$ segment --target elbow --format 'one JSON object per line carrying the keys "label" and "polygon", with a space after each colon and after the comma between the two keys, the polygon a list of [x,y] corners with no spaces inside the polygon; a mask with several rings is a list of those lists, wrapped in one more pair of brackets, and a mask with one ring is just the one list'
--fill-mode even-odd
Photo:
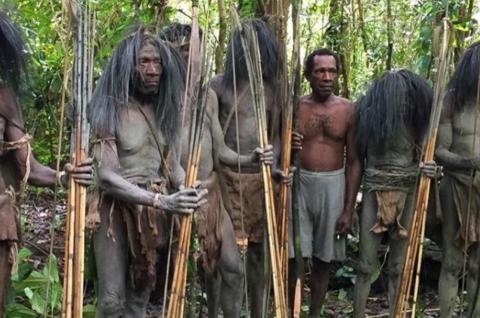
{"label": "elbow", "polygon": [[113,175],[113,171],[111,171],[107,169],[98,169],[98,174],[97,172],[96,180],[98,187],[107,193],[109,193],[112,187],[113,182],[112,181]]}

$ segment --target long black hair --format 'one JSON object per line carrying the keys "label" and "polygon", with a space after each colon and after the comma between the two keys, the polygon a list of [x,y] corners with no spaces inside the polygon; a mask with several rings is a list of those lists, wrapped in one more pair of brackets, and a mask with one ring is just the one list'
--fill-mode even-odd
{"label": "long black hair", "polygon": [[395,142],[391,138],[405,125],[414,129],[415,137],[418,141],[422,139],[428,127],[433,98],[433,91],[427,82],[418,75],[408,70],[403,69],[396,71],[390,71],[383,74],[380,79],[376,80],[367,91],[365,95],[360,98],[357,103],[358,111],[358,121],[357,130],[358,144],[361,155],[365,155],[368,143],[382,147],[388,142]]}
{"label": "long black hair", "polygon": [[17,90],[22,81],[26,76],[26,56],[27,52],[24,40],[23,39],[19,27],[12,22],[5,12],[0,11],[0,79],[6,82],[15,90]]}
{"label": "long black hair", "polygon": [[478,89],[478,84],[480,73],[480,42],[476,42],[467,49],[462,56],[451,78],[448,86],[447,95],[448,105],[453,108],[459,110],[463,109],[466,104],[476,100]]}
{"label": "long black hair", "polygon": [[[266,82],[272,82],[275,78],[277,73],[279,60],[278,46],[275,35],[269,25],[264,21],[260,19],[251,19],[242,23],[242,27],[246,28],[250,27],[254,29],[257,35],[259,46],[262,68],[263,80]],[[248,70],[246,64],[243,47],[242,48],[240,31],[238,30],[234,32],[232,40],[228,46],[225,64],[225,69],[223,78],[223,82],[226,87],[233,87],[234,71],[233,65],[235,65],[235,80],[238,82],[242,80],[248,80]]]}
{"label": "long black hair", "polygon": [[173,143],[178,135],[178,124],[184,88],[184,64],[180,57],[171,46],[148,32],[146,27],[140,26],[137,31],[122,41],[116,48],[101,77],[98,82],[96,89],[90,102],[88,116],[92,127],[97,134],[103,134],[115,135],[118,128],[120,113],[121,109],[129,106],[129,99],[136,90],[136,85],[138,77],[136,70],[137,61],[141,48],[147,43],[157,48],[160,56],[162,69],[157,96],[155,98],[155,121],[165,139]]}
{"label": "long black hair", "polygon": [[[191,33],[192,32],[191,25],[187,24],[183,24],[176,22],[174,22],[164,28],[160,31],[159,35],[161,39],[172,43],[176,42],[183,37],[187,38],[187,41],[190,41]],[[201,28],[199,28],[199,36],[201,40],[202,38],[203,32]]]}

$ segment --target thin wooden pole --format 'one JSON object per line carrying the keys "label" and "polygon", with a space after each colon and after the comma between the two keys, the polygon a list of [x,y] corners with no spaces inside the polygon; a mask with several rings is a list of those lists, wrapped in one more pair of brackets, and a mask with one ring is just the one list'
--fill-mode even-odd
{"label": "thin wooden pole", "polygon": [[[407,247],[406,257],[394,310],[394,317],[397,318],[405,317],[407,312],[405,306],[408,302],[412,284],[413,272],[416,271],[412,312],[412,317],[415,317],[416,302],[417,300],[421,267],[423,255],[423,250],[426,219],[431,182],[430,178],[422,175],[420,181],[412,224],[409,235],[409,243]],[[439,57],[437,73],[434,90],[434,98],[428,138],[423,161],[426,162],[434,159],[435,148],[441,112],[443,105],[444,90],[448,72],[450,54],[449,37],[450,36],[448,19],[446,17],[443,22],[443,39],[441,52]],[[414,268],[416,260],[416,269]]]}
{"label": "thin wooden pole", "polygon": [[[241,40],[248,72],[251,92],[254,99],[254,108],[260,147],[265,148],[268,144],[268,126],[266,118],[266,112],[264,94],[262,71],[258,40],[254,31],[250,27],[243,28],[235,8],[232,7],[232,15],[237,28],[241,31]],[[271,266],[272,270],[274,295],[274,311],[277,318],[287,317],[287,312],[285,292],[281,270],[281,263],[279,251],[278,237],[273,188],[271,176],[271,167],[262,162],[262,172],[264,184],[265,204],[265,212],[267,224],[267,234]]]}

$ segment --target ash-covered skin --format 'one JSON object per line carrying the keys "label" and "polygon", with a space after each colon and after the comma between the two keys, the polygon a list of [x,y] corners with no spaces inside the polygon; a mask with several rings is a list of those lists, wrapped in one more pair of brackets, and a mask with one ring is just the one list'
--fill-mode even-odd
{"label": "ash-covered skin", "polygon": [[[375,81],[357,103],[358,111],[358,135],[359,153],[367,171],[378,171],[382,173],[398,173],[388,178],[384,177],[382,182],[392,183],[391,188],[387,188],[388,184],[368,184],[369,189],[364,192],[360,220],[360,236],[359,269],[354,294],[354,317],[364,317],[367,299],[370,291],[371,279],[377,265],[377,255],[380,244],[385,233],[374,232],[374,228],[379,224],[379,198],[378,194],[391,193],[405,199],[395,207],[402,211],[395,210],[399,215],[387,231],[389,239],[390,252],[387,264],[389,285],[388,295],[391,312],[393,311],[403,267],[408,240],[398,234],[400,230],[409,231],[414,211],[416,178],[419,172],[420,152],[428,126],[433,96],[432,90],[426,81],[416,74],[407,70],[400,70],[384,73],[381,78]],[[422,163],[424,173],[428,176],[434,177],[436,169],[435,162]],[[412,174],[412,178],[405,180],[406,174]],[[367,178],[363,186],[367,188]]]}
{"label": "ash-covered skin", "polygon": [[[244,55],[240,40],[240,35],[238,31],[233,35],[233,41],[228,44],[225,65],[225,72],[214,77],[211,82],[211,87],[216,94],[218,101],[218,115],[222,130],[226,126],[225,142],[228,147],[237,151],[242,155],[251,155],[259,145],[258,135],[253,104],[253,98],[251,94],[247,68],[244,59]],[[244,26],[252,27],[257,34],[262,64],[264,92],[269,129],[269,141],[276,146],[278,138],[277,130],[280,110],[277,106],[275,95],[277,86],[278,48],[274,34],[268,25],[263,20],[255,19],[244,22]],[[251,318],[261,317],[262,303],[266,288],[265,263],[265,251],[262,242],[255,242],[250,240],[248,244],[247,257],[247,280]],[[259,165],[246,164],[242,162],[240,172],[251,174],[262,172]],[[237,132],[235,113],[231,117],[235,103],[234,78],[236,82],[236,90],[238,102],[238,130]],[[225,165],[234,172],[238,172],[237,159],[227,163],[223,160]],[[243,211],[244,215],[255,215],[264,211]],[[263,202],[263,193],[258,192],[258,201]],[[242,229],[235,228],[236,232],[242,232]],[[238,135],[239,147],[237,147],[237,133]]]}
{"label": "ash-covered skin", "polygon": [[[439,284],[440,312],[442,317],[453,317],[458,291],[458,281],[462,275],[464,262],[467,261],[467,296],[468,308],[467,317],[480,317],[480,300],[479,283],[480,261],[480,244],[475,236],[478,232],[478,210],[480,198],[478,172],[480,168],[480,129],[477,129],[479,113],[477,97],[480,62],[480,43],[477,42],[467,49],[458,64],[448,86],[444,107],[440,121],[436,154],[436,160],[444,166],[445,176],[441,181],[440,194],[442,213],[442,229],[443,257]],[[458,188],[460,179],[465,179],[466,185],[462,188]],[[467,222],[472,228],[466,230]]]}
{"label": "ash-covered skin", "polygon": [[[57,178],[56,171],[39,163],[33,155],[29,153],[29,147],[21,109],[18,103],[19,98],[18,94],[26,79],[27,51],[18,26],[13,23],[5,12],[0,11],[0,141],[2,145],[0,152],[0,195],[5,195],[5,191],[11,186],[18,192],[19,185],[27,170],[29,170],[27,182],[31,185],[54,187],[58,180],[66,187],[68,176],[72,176],[75,181],[83,185],[90,185],[92,181],[92,161],[89,159],[82,162],[76,167],[70,164],[66,164],[63,170],[65,173],[63,178]],[[20,232],[12,236],[6,233],[1,233],[6,229],[16,229],[19,224],[7,224],[8,210],[1,210],[0,215],[0,222],[2,226],[0,230],[0,259],[2,263],[0,273],[0,317],[4,316],[4,303],[9,282],[12,263],[10,248],[19,241]],[[12,142],[23,141],[19,147],[9,150]],[[16,218],[8,218],[13,221]],[[4,204],[2,209],[6,209]]]}
{"label": "ash-covered skin", "polygon": [[[183,86],[184,70],[180,56],[167,45],[148,32],[146,28],[142,27],[118,45],[100,79],[89,107],[89,118],[98,139],[94,150],[98,173],[98,183],[101,191],[124,205],[132,204],[157,208],[157,213],[192,213],[204,203],[207,190],[199,190],[183,187],[185,174],[181,166],[178,152],[180,139],[180,115]],[[132,317],[143,317],[153,283],[149,282],[147,287],[139,290],[133,286],[130,278],[132,255],[142,255],[144,251],[132,251],[127,234],[126,224],[119,222],[122,206],[114,206],[114,220],[113,227],[116,243],[112,240],[107,224],[110,207],[102,205],[100,213],[102,217],[100,228],[95,234],[94,241],[100,287],[100,298],[96,316],[107,317],[127,316]],[[170,194],[152,192],[144,184],[166,177],[170,182]],[[167,158],[161,158],[167,146],[170,150]],[[168,176],[163,173],[168,169]]]}

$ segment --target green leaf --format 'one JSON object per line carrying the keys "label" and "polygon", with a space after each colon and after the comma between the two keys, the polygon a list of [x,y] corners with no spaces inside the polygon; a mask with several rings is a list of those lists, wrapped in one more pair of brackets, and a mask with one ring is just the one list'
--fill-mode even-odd
{"label": "green leaf", "polygon": [[347,293],[344,289],[340,289],[338,295],[338,300],[343,301],[345,301],[347,298]]}
{"label": "green leaf", "polygon": [[30,300],[33,296],[33,291],[29,288],[28,287],[24,289],[24,292],[25,296],[29,298]]}
{"label": "green leaf", "polygon": [[46,305],[45,300],[42,298],[38,292],[35,292],[29,302],[30,302],[31,306],[33,310],[40,314],[44,314],[44,309],[45,311]]}
{"label": "green leaf", "polygon": [[6,306],[6,318],[31,318],[38,317],[37,313],[31,309],[21,304],[17,303],[13,303]]}
{"label": "green leaf", "polygon": [[86,318],[94,318],[95,316],[96,311],[96,307],[94,305],[90,304],[89,305],[85,305],[83,308],[83,317]]}

